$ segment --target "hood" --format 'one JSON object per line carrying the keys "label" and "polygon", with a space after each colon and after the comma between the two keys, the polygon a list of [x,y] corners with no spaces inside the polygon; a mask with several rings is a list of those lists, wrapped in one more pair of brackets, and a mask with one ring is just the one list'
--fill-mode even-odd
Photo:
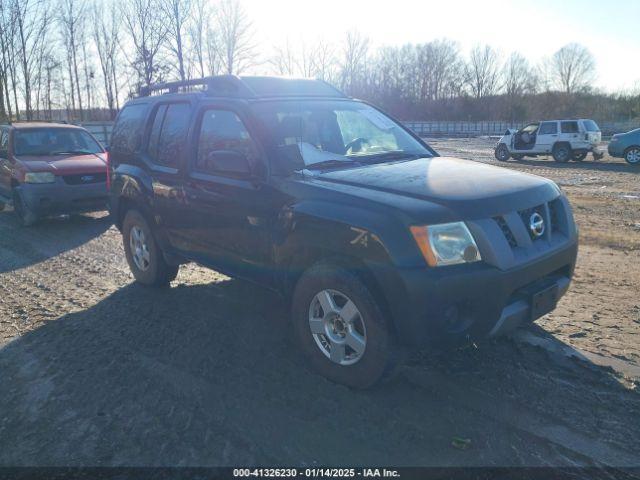
{"label": "hood", "polygon": [[99,154],[73,155],[33,156],[21,156],[16,159],[24,166],[27,171],[36,172],[51,172],[57,175],[62,175],[92,173],[100,173],[105,171],[106,165],[106,154],[100,152]]}
{"label": "hood", "polygon": [[558,187],[550,180],[501,167],[492,166],[473,161],[447,157],[435,157],[402,162],[379,164],[347,169],[321,172],[314,176],[320,181],[368,189],[383,193],[420,200],[428,201],[454,211],[462,218],[468,218],[505,213],[538,205],[557,197],[559,193]]}

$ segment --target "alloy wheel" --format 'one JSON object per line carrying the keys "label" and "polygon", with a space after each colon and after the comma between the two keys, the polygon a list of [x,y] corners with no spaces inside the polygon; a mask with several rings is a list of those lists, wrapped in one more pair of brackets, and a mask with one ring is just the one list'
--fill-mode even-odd
{"label": "alloy wheel", "polygon": [[634,165],[640,163],[640,148],[633,148],[628,151],[627,152],[625,156],[625,160],[629,163]]}
{"label": "alloy wheel", "polygon": [[316,344],[323,354],[333,362],[342,365],[351,365],[356,363],[363,357],[367,340],[366,329],[363,318],[355,303],[344,294],[335,290],[326,289],[315,295],[311,301],[308,318],[310,330]]}
{"label": "alloy wheel", "polygon": [[150,255],[146,237],[143,230],[138,226],[136,225],[131,228],[130,235],[130,239],[129,243],[133,260],[137,268],[142,271],[146,271],[150,265]]}

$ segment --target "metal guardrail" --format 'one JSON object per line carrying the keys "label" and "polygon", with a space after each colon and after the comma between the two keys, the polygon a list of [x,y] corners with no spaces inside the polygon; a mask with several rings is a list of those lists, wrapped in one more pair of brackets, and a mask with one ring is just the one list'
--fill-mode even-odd
{"label": "metal guardrail", "polygon": [[[462,121],[456,122],[430,121],[408,121],[403,123],[420,136],[433,137],[467,137],[490,136],[501,136],[510,128],[518,129],[531,122],[516,122],[512,123],[508,122],[492,121],[466,122]],[[603,122],[599,124],[603,135],[607,137],[617,133],[625,132],[640,127],[640,121],[624,121],[622,122]]]}
{"label": "metal guardrail", "polygon": [[410,121],[403,124],[419,135],[424,136],[469,137],[503,135],[508,128],[520,128],[526,124],[525,122],[517,123],[494,121],[464,122],[428,121]]}

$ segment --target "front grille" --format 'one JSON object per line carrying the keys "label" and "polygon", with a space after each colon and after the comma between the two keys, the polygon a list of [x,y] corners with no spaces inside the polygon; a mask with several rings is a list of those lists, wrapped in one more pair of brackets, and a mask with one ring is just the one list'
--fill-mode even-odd
{"label": "front grille", "polygon": [[559,210],[561,207],[559,204],[560,200],[554,200],[548,204],[549,206],[549,219],[552,233],[560,230],[560,217]]}
{"label": "front grille", "polygon": [[100,183],[106,182],[106,172],[101,173],[85,174],[70,175],[66,175],[62,177],[65,183],[71,185],[80,185]]}
{"label": "front grille", "polygon": [[513,248],[517,246],[517,242],[511,230],[502,216],[498,216],[493,218],[496,223],[498,224],[510,246]]}
{"label": "front grille", "polygon": [[[532,242],[538,245],[540,241],[552,241],[556,234],[567,235],[567,224],[565,208],[561,198],[557,198],[548,203],[543,204],[517,211],[517,215],[509,214],[501,215],[493,217],[494,220],[509,244],[511,248],[520,247],[526,247],[530,244],[528,240],[521,237],[523,227]],[[531,227],[531,218],[535,213],[539,214],[543,220],[544,228],[542,235],[536,235]]]}
{"label": "front grille", "polygon": [[544,205],[540,205],[535,207],[526,209],[518,212],[520,217],[522,220],[526,230],[529,234],[530,238],[534,241],[545,239],[545,235],[536,236],[533,232],[530,227],[530,221],[531,217],[534,213],[538,213],[543,219],[545,223],[545,231],[548,229],[552,229],[552,225],[549,225],[550,221],[547,217]]}

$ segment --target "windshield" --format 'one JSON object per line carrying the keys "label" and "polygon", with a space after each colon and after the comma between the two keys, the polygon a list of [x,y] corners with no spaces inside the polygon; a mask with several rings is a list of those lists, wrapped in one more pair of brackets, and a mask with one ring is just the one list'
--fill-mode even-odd
{"label": "windshield", "polygon": [[274,140],[276,147],[287,147],[297,144],[305,166],[329,162],[366,162],[381,158],[386,159],[397,159],[421,156],[433,156],[433,154],[395,122],[377,110],[365,104],[353,101],[274,101],[254,104],[253,110],[266,128],[270,138]]}
{"label": "windshield", "polygon": [[592,120],[584,120],[583,123],[587,132],[598,132],[601,130],[600,129],[596,123]]}
{"label": "windshield", "polygon": [[15,155],[27,155],[42,156],[72,154],[88,154],[103,153],[102,147],[84,130],[68,128],[38,128],[34,129],[16,130],[14,139],[15,145],[14,149]]}

